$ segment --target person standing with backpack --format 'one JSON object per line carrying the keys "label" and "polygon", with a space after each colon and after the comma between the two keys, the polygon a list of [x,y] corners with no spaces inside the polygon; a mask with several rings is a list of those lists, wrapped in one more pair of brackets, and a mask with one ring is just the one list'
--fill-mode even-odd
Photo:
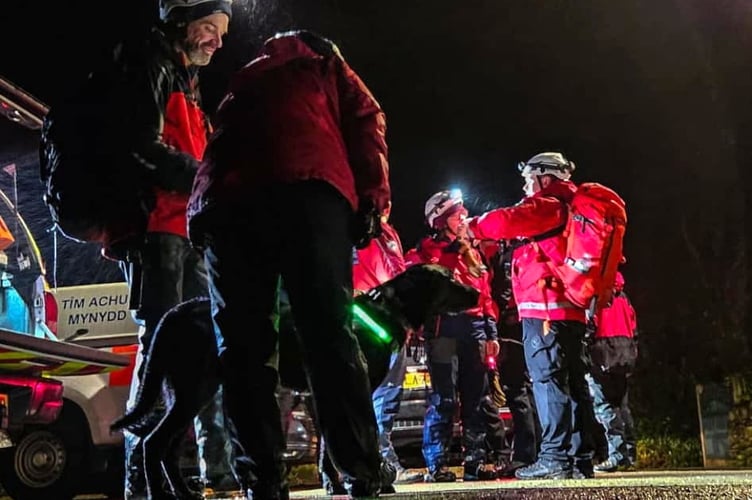
{"label": "person standing with backpack", "polygon": [[625,281],[621,272],[617,272],[614,287],[614,295],[610,304],[598,311],[595,317],[595,330],[590,347],[590,353],[592,360],[592,369],[587,378],[594,405],[596,419],[604,427],[608,453],[606,459],[594,466],[595,472],[614,472],[620,467],[632,466],[637,458],[634,437],[634,425],[628,403],[628,384],[638,356],[637,337],[637,320],[635,311],[624,289]]}
{"label": "person standing with backpack", "polygon": [[[44,200],[50,210],[55,225],[67,238],[100,244],[105,257],[119,262],[130,287],[130,306],[143,327],[131,389],[131,401],[137,392],[142,372],[140,361],[164,312],[186,300],[208,294],[207,274],[201,257],[187,238],[186,204],[212,127],[201,107],[198,70],[209,63],[227,33],[232,13],[232,0],[159,0],[159,22],[145,30],[136,30],[116,45],[106,58],[96,62],[84,81],[72,81],[69,93],[49,110],[42,127],[40,150],[40,177],[45,186]],[[231,448],[218,393],[213,405],[203,410],[194,423],[202,478],[213,490],[238,490],[232,474]],[[125,499],[142,498],[146,493],[139,441],[133,434],[125,433]]]}
{"label": "person standing with backpack", "polygon": [[[210,130],[209,120],[201,108],[198,80],[198,68],[208,65],[216,50],[220,49],[231,18],[231,0],[160,0],[160,23],[151,29],[148,39],[126,41],[117,53],[126,65],[119,98],[129,103],[121,107],[137,115],[125,121],[128,128],[121,131],[132,145],[132,156],[142,170],[131,175],[142,175],[144,220],[133,220],[123,226],[133,230],[112,233],[104,243],[103,254],[127,266],[126,276],[130,286],[131,304],[144,327],[139,343],[137,360],[141,359],[163,314],[185,300],[208,294],[207,274],[200,255],[192,246],[187,236],[186,206],[200,159],[203,155]],[[239,486],[233,475],[231,442],[225,426],[220,391],[212,404],[200,413],[195,422],[195,432],[203,478],[213,490],[238,491]],[[131,434],[126,434],[125,459],[125,499],[145,498],[146,493],[140,440]],[[132,380],[131,401],[138,389],[142,368],[137,366]]]}
{"label": "person standing with backpack", "polygon": [[593,477],[593,447],[592,434],[595,424],[592,403],[585,376],[589,369],[589,361],[584,346],[586,311],[566,298],[563,282],[554,276],[548,261],[565,258],[566,238],[562,231],[568,219],[568,204],[574,197],[577,187],[570,179],[576,165],[557,152],[546,152],[534,156],[518,166],[524,180],[524,198],[514,206],[494,209],[468,221],[468,236],[475,240],[521,239],[512,256],[512,288],[522,326],[525,359],[532,380],[534,397],[541,427],[541,439],[537,460],[531,465],[517,469],[514,476],[520,479],[560,479]]}

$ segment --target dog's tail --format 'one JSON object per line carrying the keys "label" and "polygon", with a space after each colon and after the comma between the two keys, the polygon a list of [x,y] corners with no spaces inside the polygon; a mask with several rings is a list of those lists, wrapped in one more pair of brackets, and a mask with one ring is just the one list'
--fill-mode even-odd
{"label": "dog's tail", "polygon": [[163,376],[155,366],[150,366],[157,363],[150,363],[148,358],[143,361],[145,363],[142,380],[137,393],[134,405],[123,415],[111,423],[110,430],[113,431],[126,430],[138,436],[143,437],[150,432],[155,423],[154,414],[153,410],[158,402],[161,392]]}
{"label": "dog's tail", "polygon": [[154,409],[161,399],[162,385],[165,378],[164,368],[159,359],[161,357],[160,353],[156,352],[158,345],[155,341],[159,336],[159,331],[164,328],[169,328],[169,312],[160,324],[155,333],[147,354],[142,363],[142,376],[133,406],[123,415],[110,424],[110,430],[113,432],[121,430],[126,430],[140,437],[147,435],[156,423]]}

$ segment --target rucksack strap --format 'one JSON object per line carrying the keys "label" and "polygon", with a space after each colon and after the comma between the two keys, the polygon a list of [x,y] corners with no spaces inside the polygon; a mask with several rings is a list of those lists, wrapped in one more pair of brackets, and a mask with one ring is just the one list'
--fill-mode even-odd
{"label": "rucksack strap", "polygon": [[509,242],[509,246],[513,250],[523,245],[541,241],[550,238],[559,234],[563,233],[566,227],[566,224],[563,224],[540,234],[530,237],[524,238],[520,238]]}

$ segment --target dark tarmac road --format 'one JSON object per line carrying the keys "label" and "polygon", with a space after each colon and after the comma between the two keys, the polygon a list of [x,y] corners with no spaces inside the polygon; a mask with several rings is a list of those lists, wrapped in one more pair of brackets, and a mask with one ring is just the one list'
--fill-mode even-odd
{"label": "dark tarmac road", "polygon": [[[752,470],[721,470],[689,469],[687,470],[635,471],[596,475],[595,479],[586,480],[544,481],[522,481],[511,479],[466,483],[459,481],[455,483],[425,483],[410,485],[398,485],[396,494],[380,496],[387,499],[436,500],[481,500],[504,499],[565,500],[710,500],[752,500]],[[345,500],[345,496],[329,497],[321,488],[296,488],[291,495],[293,500],[320,499]],[[115,497],[93,494],[77,496],[75,500],[122,500]],[[0,500],[14,500],[7,496],[0,496]]]}
{"label": "dark tarmac road", "polygon": [[[647,471],[601,474],[590,480],[536,481],[503,480],[468,483],[421,484],[398,486],[396,494],[382,496],[391,499],[407,499],[436,500],[440,499],[463,500],[477,499],[481,500],[502,499],[580,500],[635,499],[645,500],[720,499],[752,499],[752,470],[703,470],[662,471]],[[328,498],[322,489],[297,490],[290,496],[294,499],[317,499]]]}

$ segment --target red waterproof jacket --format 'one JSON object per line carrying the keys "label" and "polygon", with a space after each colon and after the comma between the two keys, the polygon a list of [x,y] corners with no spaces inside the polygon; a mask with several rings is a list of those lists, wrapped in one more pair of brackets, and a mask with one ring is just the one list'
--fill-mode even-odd
{"label": "red waterproof jacket", "polygon": [[188,209],[192,239],[198,242],[200,227],[212,212],[225,214],[235,207],[242,207],[249,194],[270,184],[316,179],[330,183],[348,200],[354,211],[360,206],[373,205],[380,213],[386,209],[390,196],[388,173],[385,114],[366,86],[342,58],[336,55],[322,56],[293,35],[267,40],[259,56],[235,74],[217,113],[214,132],[196,177]]}
{"label": "red waterproof jacket", "polygon": [[[489,317],[497,321],[497,311],[491,298],[490,281],[490,273],[485,269],[479,278],[472,275],[466,262],[459,252],[460,246],[457,241],[451,241],[445,238],[437,238],[429,236],[421,240],[415,248],[409,250],[405,256],[405,262],[407,266],[422,264],[437,264],[445,267],[452,271],[455,279],[462,283],[473,287],[480,292],[477,306],[463,312],[470,316],[481,317]],[[476,259],[480,261],[481,257],[476,249],[471,248],[467,251],[473,252]]]}
{"label": "red waterproof jacket", "polygon": [[368,246],[356,251],[353,267],[353,289],[357,292],[365,292],[393,278],[405,270],[405,263],[401,241],[397,232],[390,224],[382,221],[382,234],[377,238],[372,239]]}
{"label": "red waterproof jacket", "polygon": [[595,316],[596,325],[595,338],[620,337],[626,337],[633,338],[637,329],[636,313],[630,301],[624,292],[617,292],[614,296],[610,305],[599,310]]}
{"label": "red waterproof jacket", "polygon": [[[162,139],[165,144],[194,157],[197,161],[201,160],[207,143],[210,126],[206,117],[200,107],[192,86],[185,89],[177,88],[170,94],[164,117],[165,122]],[[146,232],[164,232],[187,237],[187,204],[190,194],[190,190],[168,190],[155,186],[155,205],[150,213]]]}
{"label": "red waterproof jacket", "polygon": [[[567,219],[567,203],[571,202],[576,190],[576,185],[569,181],[555,181],[539,192],[522,200],[514,206],[495,209],[480,216],[471,218],[467,224],[475,239],[510,240],[521,240],[512,257],[512,287],[520,319],[533,318],[548,320],[573,320],[585,322],[585,310],[575,306],[565,297],[562,283],[555,278],[548,265],[549,259],[563,259],[566,251],[566,240],[558,228],[563,228]],[[539,239],[535,236],[548,236]]]}

